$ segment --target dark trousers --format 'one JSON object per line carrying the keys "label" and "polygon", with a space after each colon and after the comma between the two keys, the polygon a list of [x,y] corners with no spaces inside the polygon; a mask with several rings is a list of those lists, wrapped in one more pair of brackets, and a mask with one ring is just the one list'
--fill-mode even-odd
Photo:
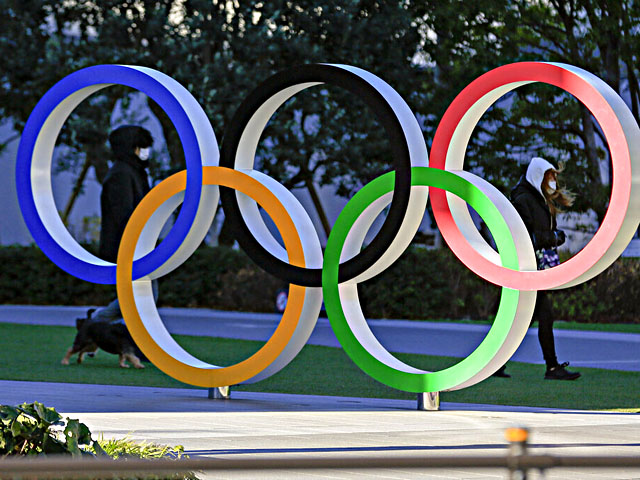
{"label": "dark trousers", "polygon": [[533,315],[532,321],[538,321],[538,336],[543,355],[547,368],[555,367],[558,364],[555,349],[555,345],[553,331],[553,325],[555,318],[551,301],[546,291],[538,291],[535,309]]}

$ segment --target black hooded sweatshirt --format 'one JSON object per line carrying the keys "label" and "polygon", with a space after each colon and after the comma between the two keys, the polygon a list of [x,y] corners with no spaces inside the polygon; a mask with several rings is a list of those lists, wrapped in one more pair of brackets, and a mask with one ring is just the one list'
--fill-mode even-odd
{"label": "black hooded sweatshirt", "polygon": [[[99,252],[99,256],[105,260],[115,263],[121,238],[129,218],[140,201],[150,190],[148,177],[146,169],[148,162],[140,160],[133,152],[136,148],[132,144],[130,135],[116,135],[115,138],[110,137],[110,143],[115,155],[115,160],[104,180],[101,195],[101,211],[102,215]],[[141,127],[125,127],[132,129]]]}

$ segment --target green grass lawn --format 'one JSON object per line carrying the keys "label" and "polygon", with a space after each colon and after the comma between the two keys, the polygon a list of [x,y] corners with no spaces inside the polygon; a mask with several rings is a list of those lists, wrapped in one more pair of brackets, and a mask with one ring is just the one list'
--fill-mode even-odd
{"label": "green grass lawn", "polygon": [[[598,369],[580,368],[583,377],[574,382],[543,381],[544,366],[510,362],[508,368],[511,379],[490,378],[472,387],[458,391],[441,393],[441,402],[452,402],[533,406],[594,410],[609,409],[622,409],[636,411],[640,408],[640,373]],[[82,365],[62,366],[60,362],[75,335],[75,328],[4,324],[0,324],[0,379],[38,381],[172,387],[189,387],[165,375],[150,363],[145,370],[123,369],[118,367],[117,357],[101,351],[92,359],[88,357]],[[404,399],[414,399],[416,395],[386,387],[366,375],[338,348],[307,345],[289,365],[277,374],[256,384],[234,387],[235,390]],[[192,354],[206,361],[220,365],[229,365],[244,359],[261,347],[261,342],[204,337],[176,336],[177,341]],[[414,366],[430,370],[438,370],[457,362],[455,358],[407,354],[397,354],[398,358]]]}

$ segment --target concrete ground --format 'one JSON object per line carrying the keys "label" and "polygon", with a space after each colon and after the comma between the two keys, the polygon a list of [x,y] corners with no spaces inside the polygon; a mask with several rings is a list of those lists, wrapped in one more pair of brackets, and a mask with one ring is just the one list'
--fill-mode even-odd
{"label": "concrete ground", "polygon": [[[530,450],[533,454],[640,457],[640,414],[443,403],[440,411],[417,411],[413,401],[233,392],[229,400],[208,400],[206,390],[134,387],[10,381],[0,381],[0,404],[14,405],[37,400],[87,424],[93,433],[107,438],[128,436],[133,439],[172,445],[183,445],[190,457],[243,458],[326,456],[333,458],[368,455],[376,457],[411,456],[497,456],[506,454],[505,429],[516,424],[530,428]],[[199,478],[345,479],[498,479],[509,478],[507,470],[457,469],[417,470],[397,469],[358,470],[295,470],[223,473],[205,472]],[[0,320],[44,324],[72,324],[75,316],[84,312],[85,308],[0,306]],[[549,470],[543,478],[538,472],[531,473],[528,479],[640,479],[640,469],[594,469],[565,468]],[[635,370],[637,346],[640,335],[613,334],[589,336],[577,332],[571,341],[587,337],[597,347],[609,341],[614,352],[626,344],[630,356],[617,358],[615,368]],[[200,318],[207,333],[212,325],[210,318],[218,314],[173,310],[176,328],[192,332],[195,322],[188,317]],[[253,333],[263,322],[251,316],[242,327],[230,330]]]}
{"label": "concrete ground", "polygon": [[[191,457],[235,458],[284,457],[289,459],[310,455],[341,458],[353,455],[392,456],[396,455],[423,457],[449,455],[453,456],[502,455],[506,453],[505,429],[517,424],[530,428],[530,453],[558,455],[640,455],[640,415],[633,414],[443,403],[440,411],[417,411],[415,402],[410,401],[238,392],[232,392],[229,400],[208,400],[206,390],[64,384],[36,382],[0,381],[0,403],[13,405],[37,400],[87,424],[93,433],[107,438],[128,436],[133,439],[172,445],[182,444]],[[508,479],[507,470],[455,469],[420,470],[400,469],[377,469],[373,470],[290,470],[271,472],[202,473],[199,478],[344,479]],[[640,479],[640,469],[592,469],[565,468],[549,470],[543,478],[535,471],[527,478],[568,479]]]}

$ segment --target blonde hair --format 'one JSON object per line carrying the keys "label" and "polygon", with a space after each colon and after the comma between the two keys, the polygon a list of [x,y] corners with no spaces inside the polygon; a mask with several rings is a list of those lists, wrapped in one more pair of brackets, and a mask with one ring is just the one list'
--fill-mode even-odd
{"label": "blonde hair", "polygon": [[[569,207],[575,202],[575,195],[569,190],[562,186],[558,186],[555,190],[550,191],[545,171],[545,176],[541,188],[543,194],[549,207],[551,215],[555,217],[557,213],[563,212],[562,207]],[[556,182],[558,176],[564,169],[564,163],[561,161],[558,165],[558,169],[550,169],[556,174]]]}

